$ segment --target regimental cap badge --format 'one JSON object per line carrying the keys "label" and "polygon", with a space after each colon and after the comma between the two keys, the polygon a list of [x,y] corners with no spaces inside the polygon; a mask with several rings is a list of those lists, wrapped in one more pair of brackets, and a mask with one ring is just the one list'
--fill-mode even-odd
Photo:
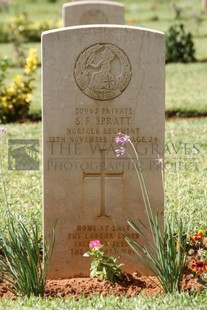
{"label": "regimental cap badge", "polygon": [[85,94],[91,98],[102,101],[109,100],[114,98],[118,96],[125,90],[129,83],[131,79],[132,73],[131,65],[129,60],[125,53],[118,47],[112,44],[105,44],[103,43],[90,46],[81,53],[77,59],[74,70],[74,76],[77,84],[81,91]]}

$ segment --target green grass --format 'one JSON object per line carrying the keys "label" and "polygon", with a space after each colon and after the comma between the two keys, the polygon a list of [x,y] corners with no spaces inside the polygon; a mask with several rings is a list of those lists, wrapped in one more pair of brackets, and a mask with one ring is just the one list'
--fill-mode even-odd
{"label": "green grass", "polygon": [[206,84],[207,80],[206,76],[207,68],[207,63],[194,63],[192,64],[168,64],[166,67],[166,109],[167,113],[172,113],[175,115],[187,116],[191,116],[199,114],[207,115],[207,89]]}
{"label": "green grass", "polygon": [[199,119],[168,121],[166,124],[166,143],[165,158],[166,162],[165,177],[165,205],[166,215],[173,217],[177,214],[181,216],[187,229],[189,226],[191,230],[201,228],[206,228],[206,213],[207,209],[206,200],[206,193],[207,195],[206,184],[207,163],[206,159],[207,149],[206,137],[207,127],[207,118]]}
{"label": "green grass", "polygon": [[49,19],[56,20],[60,18],[61,16],[61,10],[62,4],[67,2],[68,1],[60,0],[53,4],[45,0],[24,0],[18,1],[14,0],[16,1],[11,1],[11,5],[9,6],[9,10],[6,12],[0,12],[1,22],[12,21],[14,17],[15,16],[25,11],[28,15],[30,20],[37,21],[45,20]]}
{"label": "green grass", "polygon": [[18,299],[16,302],[9,300],[0,301],[0,307],[1,309],[28,310],[32,309],[41,310],[83,310],[81,309],[93,310],[97,309],[102,310],[114,310],[118,309],[125,310],[167,310],[171,309],[176,310],[205,310],[207,301],[207,292],[203,292],[202,294],[194,295],[188,295],[187,293],[179,294],[174,294],[163,296],[160,295],[155,297],[147,297],[143,295],[131,298],[110,296],[104,297],[99,296],[95,296],[92,298],[79,298],[79,300],[58,298],[54,300],[34,298],[27,299],[23,298]]}
{"label": "green grass", "polygon": [[[2,141],[0,144],[0,153],[2,156],[3,169],[5,181],[7,198],[10,208],[19,214],[26,223],[29,218],[35,218],[39,223],[41,228],[42,199],[41,194],[42,189],[41,182],[41,168],[39,171],[24,171],[8,170],[8,145],[6,141]],[[6,126],[8,132],[7,139],[40,139],[40,149],[41,147],[41,123],[35,123],[33,124],[11,124]],[[2,179],[1,177],[0,204],[0,228],[4,227],[5,205],[5,196],[2,189]],[[40,164],[41,162],[41,155],[40,157]]]}

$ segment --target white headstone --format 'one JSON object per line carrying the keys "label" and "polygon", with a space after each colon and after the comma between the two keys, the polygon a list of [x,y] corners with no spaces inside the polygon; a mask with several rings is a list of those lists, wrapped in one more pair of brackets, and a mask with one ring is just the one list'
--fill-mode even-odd
{"label": "white headstone", "polygon": [[113,1],[98,1],[91,0],[87,1],[79,1],[68,3],[63,5],[63,27],[79,25],[96,24],[124,24],[124,5]]}
{"label": "white headstone", "polygon": [[[165,65],[164,36],[161,32],[133,27],[109,25],[85,26],[64,28],[59,30],[44,32],[42,37],[43,85],[43,117],[44,191],[44,224],[45,236],[48,236],[53,222],[58,219],[55,247],[49,271],[49,277],[54,279],[89,275],[90,259],[83,258],[83,253],[88,250],[88,245],[91,240],[98,239],[105,245],[106,253],[115,256],[120,256],[112,246],[118,247],[132,255],[132,250],[128,247],[118,226],[123,226],[128,233],[132,234],[127,225],[125,215],[136,221],[141,220],[146,221],[143,201],[137,176],[133,165],[128,157],[116,159],[114,151],[117,147],[114,138],[118,132],[128,134],[138,150],[151,203],[155,211],[163,212],[163,192],[162,173],[157,159],[162,159],[164,144],[164,71]],[[120,261],[125,263],[123,269],[129,272],[144,271],[145,267],[122,255]],[[146,235],[146,244],[151,243],[151,237]]]}

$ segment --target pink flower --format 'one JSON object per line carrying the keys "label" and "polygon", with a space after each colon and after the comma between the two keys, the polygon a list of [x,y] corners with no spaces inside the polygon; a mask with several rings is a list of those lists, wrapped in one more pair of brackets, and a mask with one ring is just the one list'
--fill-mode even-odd
{"label": "pink flower", "polygon": [[4,127],[0,127],[0,139],[4,137],[5,136],[7,131],[6,130]]}
{"label": "pink flower", "polygon": [[115,150],[116,157],[118,157],[124,155],[124,154],[126,150],[122,147],[118,148],[120,149]]}
{"label": "pink flower", "polygon": [[96,248],[100,246],[101,244],[99,240],[92,240],[91,242],[90,240],[89,247],[92,248]]}
{"label": "pink flower", "polygon": [[115,142],[122,146],[126,144],[128,142],[130,137],[124,134],[120,133],[118,133],[118,134],[115,138]]}

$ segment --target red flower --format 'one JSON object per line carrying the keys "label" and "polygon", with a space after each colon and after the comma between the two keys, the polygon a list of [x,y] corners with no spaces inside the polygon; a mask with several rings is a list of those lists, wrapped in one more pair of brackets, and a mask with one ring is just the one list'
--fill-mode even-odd
{"label": "red flower", "polygon": [[205,233],[204,230],[200,230],[199,232],[198,230],[198,234],[194,236],[190,235],[190,241],[193,242],[200,241],[203,237]]}
{"label": "red flower", "polygon": [[207,272],[207,263],[202,261],[195,261],[195,263],[194,261],[190,267],[193,271],[197,273],[202,274]]}

